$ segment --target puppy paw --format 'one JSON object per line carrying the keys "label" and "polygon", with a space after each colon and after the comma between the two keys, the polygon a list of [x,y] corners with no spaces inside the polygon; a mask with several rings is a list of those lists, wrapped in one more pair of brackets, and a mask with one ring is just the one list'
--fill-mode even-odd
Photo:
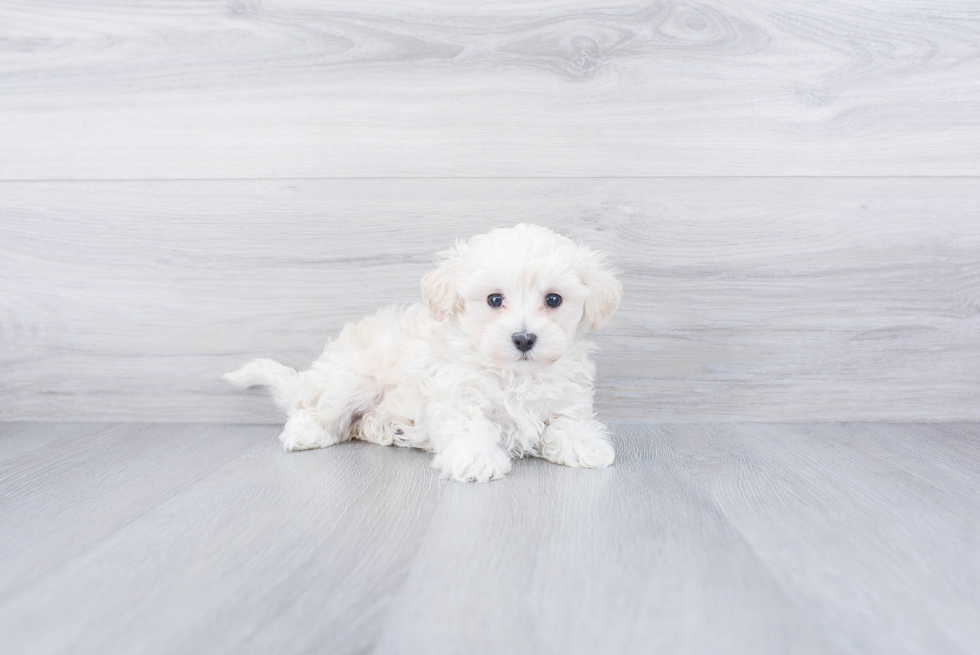
{"label": "puppy paw", "polygon": [[318,448],[329,446],[339,441],[329,434],[313,414],[307,411],[302,411],[289,418],[279,438],[283,446],[284,451],[294,451]]}
{"label": "puppy paw", "polygon": [[581,424],[567,425],[558,430],[550,428],[542,443],[541,456],[554,463],[571,467],[606,468],[615,461],[615,452],[608,436],[608,430],[601,423],[591,422]]}
{"label": "puppy paw", "polygon": [[433,461],[433,467],[440,469],[442,478],[450,478],[462,482],[485,482],[503,478],[511,469],[511,462],[508,456],[499,448],[487,449],[479,449],[468,448],[464,445],[455,444],[444,451],[437,453]]}
{"label": "puppy paw", "polygon": [[615,453],[612,444],[604,439],[594,439],[594,440],[570,443],[570,455],[563,464],[567,466],[590,468],[606,468],[615,461]]}

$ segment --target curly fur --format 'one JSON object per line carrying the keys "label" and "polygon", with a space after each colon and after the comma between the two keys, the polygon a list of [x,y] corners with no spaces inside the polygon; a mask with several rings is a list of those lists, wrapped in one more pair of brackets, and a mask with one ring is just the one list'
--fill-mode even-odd
{"label": "curly fur", "polygon": [[[607,325],[622,296],[622,286],[605,264],[605,256],[542,227],[524,224],[463,240],[438,255],[438,266],[421,279],[424,304],[389,307],[355,324],[348,324],[307,371],[299,372],[268,359],[255,360],[223,378],[240,388],[264,384],[289,418],[279,438],[286,451],[325,447],[354,437],[382,445],[412,446],[436,453],[432,464],[445,476],[461,481],[485,481],[502,478],[511,468],[511,459],[532,455],[563,465],[602,468],[615,459],[607,428],[594,420],[592,344],[583,339],[587,332]],[[538,338],[530,350],[522,354],[511,337],[517,332],[533,332]],[[559,293],[563,302],[556,308],[546,306],[546,295]],[[501,294],[504,299],[501,307],[490,307],[488,295]]]}

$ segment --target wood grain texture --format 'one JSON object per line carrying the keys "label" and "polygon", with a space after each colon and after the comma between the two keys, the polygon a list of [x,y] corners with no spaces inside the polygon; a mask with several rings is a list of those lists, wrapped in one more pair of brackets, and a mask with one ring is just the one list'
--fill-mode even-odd
{"label": "wood grain texture", "polygon": [[733,655],[800,653],[882,655],[976,653],[980,637],[980,423],[936,425],[629,424],[613,426],[618,462],[604,471],[567,469],[538,460],[519,460],[505,480],[482,485],[439,482],[426,453],[356,442],[304,453],[282,453],[270,426],[138,425],[70,425],[0,425],[0,444],[32,434],[42,446],[6,460],[0,496],[0,576],[6,591],[0,603],[0,644],[11,653],[332,653],[724,653]]}
{"label": "wood grain texture", "polygon": [[612,326],[595,335],[601,347],[597,403],[605,419],[712,420],[980,420],[980,187],[974,179],[692,179],[659,180],[338,180],[157,182],[0,183],[0,419],[277,422],[281,417],[261,393],[241,394],[223,385],[218,376],[255,356],[271,356],[302,369],[343,325],[388,304],[419,301],[418,283],[433,253],[461,237],[525,220],[544,224],[608,252],[624,272],[626,295]]}
{"label": "wood grain texture", "polygon": [[803,426],[717,426],[701,430],[664,427],[667,438],[690,474],[750,544],[752,549],[822,632],[846,652],[975,653],[980,640],[980,502],[976,489],[980,474],[980,424],[954,426],[807,425]]}
{"label": "wood grain texture", "polygon": [[686,479],[670,448],[647,429],[617,431],[617,465],[600,471],[558,467],[537,459],[519,463],[503,485],[449,485],[396,604],[375,653],[513,653],[517,654],[608,653],[831,653],[825,637],[709,499]]}
{"label": "wood grain texture", "polygon": [[6,0],[0,12],[0,179],[115,179],[289,177],[804,175],[980,175],[980,19],[971,0],[794,2],[777,5],[760,1],[636,2],[415,3],[350,0],[326,4],[304,1],[194,0],[178,3],[148,0],[138,3]]}
{"label": "wood grain texture", "polygon": [[516,467],[509,484],[481,487],[449,485],[376,652],[650,653],[655,652],[701,653],[975,653],[980,635],[980,494],[980,426],[726,426],[689,425],[625,427],[617,432],[618,459],[614,468],[599,472],[559,469],[534,460]]}
{"label": "wood grain texture", "polygon": [[[150,456],[164,444],[167,451],[188,451],[207,438],[238,439],[241,446],[224,451],[230,461],[180,493],[137,513],[130,510],[126,482],[82,469],[69,481],[36,475],[23,495],[59,533],[70,535],[89,529],[83,524],[88,513],[128,510],[129,520],[84,549],[61,544],[66,563],[27,584],[20,579],[0,607],[0,642],[13,653],[236,653],[363,652],[377,637],[393,588],[399,587],[439,496],[440,484],[426,454],[416,451],[349,444],[289,457],[281,451],[273,428],[252,426],[153,426],[127,426],[131,447],[152,465],[143,478],[172,475],[173,462]],[[5,540],[28,548],[38,543],[33,533],[17,524],[15,513],[5,507],[2,516],[11,520],[2,530]],[[76,498],[84,511],[53,513],[46,511],[47,497]],[[97,447],[103,460],[133,454]],[[98,499],[84,492],[85,485],[99,483],[103,493]],[[5,569],[16,563],[0,554]]]}
{"label": "wood grain texture", "polygon": [[24,433],[37,435],[39,446],[0,464],[0,602],[135,519],[188,487],[270,433],[269,427],[231,428],[224,426],[186,428],[178,442],[169,438],[174,430],[168,426],[140,425],[107,426],[72,424],[66,428],[46,428],[38,424],[11,427],[0,423],[0,444],[9,440],[23,443]]}
{"label": "wood grain texture", "polygon": [[26,423],[9,422],[0,424],[0,463],[11,459],[18,458],[28,452],[48,446],[54,442],[84,438],[94,432],[102,432],[106,427],[102,424],[47,423],[42,426],[36,423]]}

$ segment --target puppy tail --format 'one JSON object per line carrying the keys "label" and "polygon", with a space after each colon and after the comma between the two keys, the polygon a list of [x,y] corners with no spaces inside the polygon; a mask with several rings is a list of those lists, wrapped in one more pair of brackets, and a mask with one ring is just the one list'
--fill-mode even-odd
{"label": "puppy tail", "polygon": [[274,401],[281,409],[288,411],[302,398],[307,385],[296,370],[270,359],[257,359],[252,361],[235,371],[224,374],[222,379],[238,388],[243,389],[255,386],[263,386],[268,387]]}

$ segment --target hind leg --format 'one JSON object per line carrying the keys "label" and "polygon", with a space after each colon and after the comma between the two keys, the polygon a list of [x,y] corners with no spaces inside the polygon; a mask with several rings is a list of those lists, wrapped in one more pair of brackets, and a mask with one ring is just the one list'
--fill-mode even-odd
{"label": "hind leg", "polygon": [[285,451],[295,451],[326,447],[335,444],[343,440],[329,433],[318,417],[315,409],[303,409],[294,413],[288,420],[279,438]]}
{"label": "hind leg", "polygon": [[356,351],[345,350],[338,345],[327,350],[309,370],[298,375],[306,391],[297,397],[288,412],[289,418],[280,437],[284,450],[288,451],[327,447],[351,439],[354,425],[358,418],[374,410],[379,402],[378,391],[365,373],[365,367]]}

